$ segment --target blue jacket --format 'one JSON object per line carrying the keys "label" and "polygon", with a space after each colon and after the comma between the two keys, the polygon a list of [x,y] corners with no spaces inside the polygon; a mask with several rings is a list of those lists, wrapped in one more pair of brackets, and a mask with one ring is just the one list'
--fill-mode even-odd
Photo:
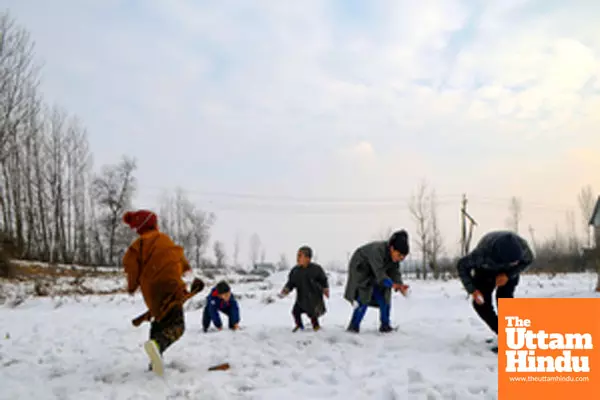
{"label": "blue jacket", "polygon": [[239,305],[233,293],[232,293],[228,302],[218,297],[218,293],[216,287],[212,289],[210,294],[207,298],[206,306],[211,320],[217,328],[221,328],[222,324],[219,311],[228,315],[230,322],[234,323],[238,323],[240,319]]}

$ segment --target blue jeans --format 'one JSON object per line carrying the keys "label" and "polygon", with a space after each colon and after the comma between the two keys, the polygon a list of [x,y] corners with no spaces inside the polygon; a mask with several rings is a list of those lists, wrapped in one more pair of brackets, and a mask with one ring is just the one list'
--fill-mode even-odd
{"label": "blue jeans", "polygon": [[[380,318],[381,326],[390,326],[390,316],[391,306],[386,303],[384,295],[380,288],[376,286],[373,291],[372,299],[375,300],[379,307],[380,313]],[[364,304],[359,301],[357,297],[358,306],[354,310],[351,321],[351,327],[358,330],[368,308],[368,304]]]}

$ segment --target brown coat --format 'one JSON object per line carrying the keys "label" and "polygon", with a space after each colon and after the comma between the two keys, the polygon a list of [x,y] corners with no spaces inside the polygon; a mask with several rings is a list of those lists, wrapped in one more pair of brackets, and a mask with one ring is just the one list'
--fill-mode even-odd
{"label": "brown coat", "polygon": [[140,287],[145,302],[152,316],[159,322],[173,306],[183,304],[185,295],[187,291],[182,275],[186,272],[191,270],[189,263],[185,257],[183,248],[175,244],[168,235],[156,230],[152,230],[143,234],[131,244],[123,258],[123,263],[128,282],[128,291],[131,295]]}

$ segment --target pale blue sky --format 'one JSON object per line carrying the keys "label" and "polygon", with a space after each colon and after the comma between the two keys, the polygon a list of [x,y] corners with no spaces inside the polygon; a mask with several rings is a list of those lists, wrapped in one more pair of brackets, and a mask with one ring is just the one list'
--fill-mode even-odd
{"label": "pale blue sky", "polygon": [[[450,249],[454,252],[458,234],[459,194],[468,193],[473,214],[481,223],[476,239],[488,229],[504,228],[509,196],[519,195],[524,201],[524,228],[532,224],[538,238],[553,234],[555,224],[565,224],[565,209],[575,209],[577,191],[587,183],[600,190],[600,5],[593,1],[392,1],[152,1],[0,0],[0,4],[31,31],[45,65],[42,86],[48,101],[55,101],[80,116],[89,130],[96,164],[114,162],[124,153],[138,158],[140,191],[137,205],[154,208],[161,192],[179,185],[187,188],[199,206],[218,214],[212,237],[232,245],[236,232],[243,236],[242,260],[248,260],[247,238],[255,231],[262,237],[270,260],[283,251],[291,258],[299,245],[307,243],[314,247],[321,261],[344,260],[347,253],[388,226],[414,230],[405,202],[423,176],[434,185],[442,201],[439,218]],[[280,212],[270,214],[249,209],[248,200],[203,195],[199,192],[227,192],[319,198],[398,198],[398,205],[341,207],[288,204]],[[261,207],[277,202],[267,198]]]}

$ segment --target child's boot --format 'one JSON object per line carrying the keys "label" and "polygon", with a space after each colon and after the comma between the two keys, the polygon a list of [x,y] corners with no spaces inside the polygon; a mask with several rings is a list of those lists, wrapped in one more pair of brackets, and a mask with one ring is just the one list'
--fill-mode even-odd
{"label": "child's boot", "polygon": [[311,318],[311,323],[313,327],[313,330],[316,331],[320,330],[320,326],[319,322],[317,318]]}
{"label": "child's boot", "polygon": [[150,365],[153,372],[159,376],[164,376],[164,366],[162,356],[159,349],[158,345],[156,341],[151,339],[144,343],[144,348],[151,362]]}

